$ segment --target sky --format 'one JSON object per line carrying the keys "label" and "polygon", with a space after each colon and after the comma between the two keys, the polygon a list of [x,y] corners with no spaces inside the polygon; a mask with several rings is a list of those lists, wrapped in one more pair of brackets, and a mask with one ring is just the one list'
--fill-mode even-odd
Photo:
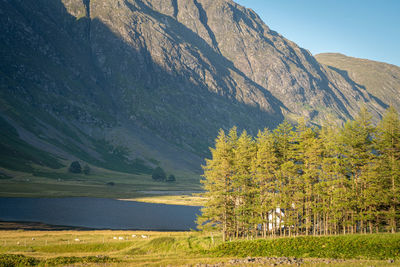
{"label": "sky", "polygon": [[326,52],[337,52],[349,56],[374,60],[388,63],[400,66],[400,0],[233,0],[239,4],[254,10],[270,28],[302,47],[310,51],[313,55]]}

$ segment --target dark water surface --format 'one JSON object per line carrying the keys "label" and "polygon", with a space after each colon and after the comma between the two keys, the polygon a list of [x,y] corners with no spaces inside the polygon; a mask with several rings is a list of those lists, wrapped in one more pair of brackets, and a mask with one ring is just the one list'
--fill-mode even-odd
{"label": "dark water surface", "polygon": [[99,229],[109,229],[166,230],[187,230],[196,228],[195,220],[196,214],[200,214],[200,207],[157,204],[97,198],[0,198],[0,220],[7,221],[21,221],[40,222],[53,225],[78,226]]}

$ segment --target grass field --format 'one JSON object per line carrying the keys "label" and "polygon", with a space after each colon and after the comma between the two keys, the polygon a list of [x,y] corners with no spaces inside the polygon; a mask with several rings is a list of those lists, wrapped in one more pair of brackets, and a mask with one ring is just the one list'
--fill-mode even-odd
{"label": "grass field", "polygon": [[[400,254],[397,246],[400,242],[400,234],[392,235],[387,234],[375,235],[333,236],[325,238],[324,242],[332,244],[324,249],[328,251],[342,249],[340,244],[347,243],[347,252],[351,254],[351,244],[355,244],[354,249],[361,252],[350,257],[346,256],[344,260],[318,260],[312,259],[313,255],[307,253],[307,249],[322,247],[316,241],[319,237],[306,239],[296,238],[284,238],[265,240],[236,241],[223,244],[218,234],[211,235],[199,232],[156,232],[134,231],[17,231],[0,231],[0,265],[8,259],[16,261],[24,256],[23,260],[30,260],[36,265],[65,265],[72,264],[93,265],[107,263],[107,266],[171,266],[224,263],[230,265],[232,259],[243,258],[250,256],[284,256],[275,250],[271,253],[264,252],[259,255],[255,255],[264,249],[268,252],[268,246],[262,247],[261,243],[272,243],[279,247],[286,246],[286,256],[293,256],[290,251],[297,251],[296,257],[305,258],[302,266],[399,266]],[[365,255],[366,251],[357,246],[365,241],[369,245],[386,243],[385,247],[376,247],[377,253]],[[299,246],[304,249],[302,253],[298,254]],[[298,250],[289,244],[295,242]],[[394,263],[389,263],[387,259],[395,259]],[[342,258],[339,254],[332,258]],[[148,238],[142,238],[143,234]],[[362,242],[356,240],[361,238]],[[387,252],[378,254],[383,251]]]}
{"label": "grass field", "polygon": [[[43,168],[39,166],[35,166],[36,172],[32,174],[21,172],[8,170],[0,168],[0,172],[8,179],[0,179],[0,197],[79,197],[83,196],[87,197],[120,198],[129,199],[150,196],[161,196],[171,191],[182,192],[182,193],[201,190],[200,177],[192,173],[183,171],[175,173],[177,180],[176,182],[159,182],[152,180],[151,175],[143,174],[132,174],[113,171],[91,166],[92,172],[90,175],[68,173],[67,168],[53,169]],[[148,194],[149,191],[156,191],[160,194]]]}

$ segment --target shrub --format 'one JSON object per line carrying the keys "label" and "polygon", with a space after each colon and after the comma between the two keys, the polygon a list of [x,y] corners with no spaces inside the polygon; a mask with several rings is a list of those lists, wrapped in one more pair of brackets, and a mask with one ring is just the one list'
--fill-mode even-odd
{"label": "shrub", "polygon": [[164,170],[160,167],[158,167],[154,169],[152,175],[152,179],[158,181],[165,181],[166,179],[166,174]]}
{"label": "shrub", "polygon": [[74,256],[66,257],[61,256],[61,257],[52,258],[45,261],[46,265],[54,266],[55,265],[68,265],[78,263],[85,263],[83,264],[90,263],[101,263],[118,262],[118,260],[114,258],[111,258],[107,256],[94,256],[78,257]]}
{"label": "shrub", "polygon": [[81,173],[82,171],[80,163],[77,161],[73,161],[75,162],[72,162],[69,168],[69,172],[74,173]]}
{"label": "shrub", "polygon": [[174,175],[172,174],[168,176],[167,182],[172,182],[176,181],[176,179]]}
{"label": "shrub", "polygon": [[17,254],[16,255],[12,254],[0,254],[0,267],[4,267],[23,266],[36,266],[38,265],[40,261],[39,260],[35,258]]}
{"label": "shrub", "polygon": [[89,175],[91,173],[91,169],[88,164],[85,164],[83,168],[83,172],[85,175]]}

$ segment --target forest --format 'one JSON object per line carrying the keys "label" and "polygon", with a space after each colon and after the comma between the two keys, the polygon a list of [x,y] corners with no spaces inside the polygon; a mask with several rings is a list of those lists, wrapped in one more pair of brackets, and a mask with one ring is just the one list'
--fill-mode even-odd
{"label": "forest", "polygon": [[244,131],[240,134],[235,126],[226,133],[221,129],[211,152],[211,159],[206,159],[203,176],[204,196],[207,200],[197,221],[198,227],[204,230],[219,230],[224,241],[239,238],[274,237],[280,236],[323,235],[390,232],[394,233],[399,230],[400,170],[400,118],[395,108],[389,107],[380,122],[372,123],[372,115],[363,107],[353,121],[349,120],[341,126],[327,125],[320,127],[312,126],[301,118],[294,126],[286,120],[272,131],[268,129],[259,132],[255,138]]}

